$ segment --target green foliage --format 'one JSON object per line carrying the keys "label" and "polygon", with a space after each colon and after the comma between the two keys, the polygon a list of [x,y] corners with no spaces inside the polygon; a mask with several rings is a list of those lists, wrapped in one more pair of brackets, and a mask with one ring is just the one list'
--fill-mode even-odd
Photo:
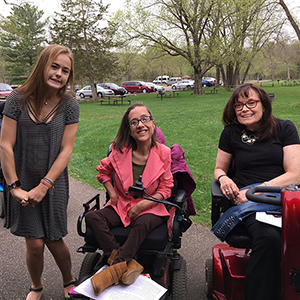
{"label": "green foliage", "polygon": [[[163,131],[167,145],[179,144],[185,152],[186,161],[196,182],[197,187],[193,194],[193,198],[197,209],[197,216],[193,220],[206,226],[210,226],[210,213],[211,205],[210,186],[215,165],[219,137],[223,127],[221,120],[223,110],[233,91],[222,89],[216,94],[207,94],[203,96],[191,95],[191,91],[181,91],[179,98],[167,97],[162,100],[154,94],[131,96],[132,102],[143,102],[150,110],[158,127]],[[80,120],[73,154],[69,167],[71,176],[85,183],[97,188],[103,188],[96,179],[96,168],[102,158],[106,157],[109,144],[114,138],[118,130],[121,119],[127,108],[126,106],[116,105],[108,105],[97,103],[80,103]],[[300,85],[284,85],[276,82],[263,85],[264,89],[269,93],[275,93],[275,99],[273,106],[275,116],[282,119],[290,119],[300,131],[300,121],[299,116],[300,106],[299,101]]]}
{"label": "green foliage", "polygon": [[105,76],[116,73],[117,68],[116,58],[111,50],[115,45],[114,36],[117,24],[110,21],[107,26],[104,26],[105,22],[105,17],[107,13],[108,5],[103,5],[102,1],[78,0],[61,0],[62,13],[57,13],[50,27],[52,43],[58,43],[69,47],[74,52],[76,71],[76,77],[77,81],[84,81],[84,79],[89,78],[89,83],[101,82]]}
{"label": "green foliage", "polygon": [[26,3],[19,6],[13,6],[11,14],[0,23],[0,28],[2,29],[0,32],[0,47],[2,47],[3,58],[6,63],[5,66],[9,79],[8,80],[13,83],[18,84],[24,83],[32,70],[38,55],[42,49],[42,46],[45,41],[45,28],[47,21],[39,21],[43,15],[43,11],[38,10],[37,6]]}
{"label": "green foliage", "polygon": [[155,0],[151,1],[145,0],[139,1],[128,1],[126,8],[123,12],[118,14],[118,20],[121,25],[120,30],[123,34],[124,38],[140,45],[145,45],[157,48],[169,55],[179,57],[183,57],[190,65],[193,70],[195,82],[195,94],[201,93],[201,78],[215,63],[214,53],[218,53],[216,45],[218,38],[219,25],[217,16],[219,6],[223,2],[220,0],[207,0],[173,1]]}

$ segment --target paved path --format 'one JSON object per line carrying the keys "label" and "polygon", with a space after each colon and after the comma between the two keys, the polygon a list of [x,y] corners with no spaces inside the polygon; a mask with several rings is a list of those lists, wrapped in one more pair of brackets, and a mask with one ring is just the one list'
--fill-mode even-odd
{"label": "paved path", "polygon": [[[0,251],[1,255],[0,270],[0,300],[22,300],[26,298],[30,285],[30,280],[27,271],[25,260],[25,243],[23,238],[14,236],[7,230],[2,227],[3,222],[0,218]],[[193,224],[183,236],[182,245],[180,252],[187,262],[187,274],[188,300],[206,300],[205,291],[205,275],[204,270],[205,260],[211,256],[211,247],[219,241],[211,234],[207,228]],[[83,211],[82,204],[84,202],[100,191],[71,179],[70,180],[70,200],[68,210],[68,217],[69,233],[65,240],[69,247],[71,252],[73,267],[73,274],[77,277],[84,255],[76,252],[76,249],[83,244],[83,239],[77,235],[76,226],[78,216]],[[43,274],[44,290],[41,300],[51,299],[56,300],[63,299],[63,293],[61,277],[60,273],[52,257],[46,248],[45,255],[45,265]],[[104,202],[104,193],[101,193],[101,198]]]}

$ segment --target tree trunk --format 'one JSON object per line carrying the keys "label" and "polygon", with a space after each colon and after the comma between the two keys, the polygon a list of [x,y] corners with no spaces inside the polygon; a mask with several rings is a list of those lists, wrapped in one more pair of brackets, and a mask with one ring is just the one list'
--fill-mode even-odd
{"label": "tree trunk", "polygon": [[90,60],[89,59],[90,54],[88,42],[86,31],[85,29],[84,31],[85,49],[87,60],[87,67],[88,67],[90,71],[88,76],[89,78],[90,85],[92,90],[92,96],[93,102],[96,102],[97,100],[97,91],[94,82],[94,78],[92,70],[92,64]]}
{"label": "tree trunk", "polygon": [[285,63],[287,64],[287,79],[290,80],[291,79],[290,76],[290,70],[289,63]]}
{"label": "tree trunk", "polygon": [[220,78],[221,80],[220,75],[221,70],[220,72],[220,66],[216,66],[216,74],[217,86],[221,85],[220,84]]}
{"label": "tree trunk", "polygon": [[194,95],[201,95],[203,94],[202,89],[202,78],[203,74],[202,73],[201,68],[197,67],[194,67],[194,74],[195,78],[194,87]]}
{"label": "tree trunk", "polygon": [[235,83],[236,84],[234,80],[234,70],[233,72],[234,67],[232,62],[231,62],[226,66],[226,70],[227,86],[228,88],[232,88],[235,87]]}
{"label": "tree trunk", "polygon": [[243,76],[242,82],[240,83],[244,84],[249,71],[251,66],[251,63],[249,62]]}

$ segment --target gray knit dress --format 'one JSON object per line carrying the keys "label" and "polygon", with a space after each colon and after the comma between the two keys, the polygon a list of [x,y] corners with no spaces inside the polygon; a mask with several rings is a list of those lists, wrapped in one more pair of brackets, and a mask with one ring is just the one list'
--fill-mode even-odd
{"label": "gray knit dress", "polygon": [[[42,178],[45,177],[57,157],[59,153],[65,125],[71,124],[79,122],[79,107],[78,102],[70,97],[62,103],[57,113],[51,121],[47,123],[38,123],[32,120],[27,111],[20,107],[21,101],[18,93],[14,92],[7,99],[3,114],[17,121],[17,135],[14,150],[15,161],[17,176],[21,183],[21,188],[28,191],[37,186]],[[50,241],[55,241],[67,235],[67,207],[69,196],[69,188],[68,171],[66,167],[65,169],[55,182],[53,188],[49,190],[44,198],[39,204],[34,207],[30,204],[24,207],[15,199],[11,195],[7,188],[6,190],[6,206],[5,227],[10,229],[13,234],[31,239],[44,238]]]}

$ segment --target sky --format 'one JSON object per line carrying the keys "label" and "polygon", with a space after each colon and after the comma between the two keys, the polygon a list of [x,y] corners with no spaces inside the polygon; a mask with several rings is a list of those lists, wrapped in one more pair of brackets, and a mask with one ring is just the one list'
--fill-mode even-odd
{"label": "sky", "polygon": [[[36,5],[39,9],[44,11],[45,16],[54,16],[54,12],[56,11],[60,12],[60,4],[61,0],[26,0],[27,3]],[[116,11],[120,8],[122,8],[122,6],[125,0],[103,0],[103,5],[111,4],[109,8],[109,12],[112,13]],[[5,16],[9,15],[11,5],[5,5],[3,0],[0,0],[1,14]],[[14,3],[18,4],[22,2],[19,0],[6,0],[7,3]]]}
{"label": "sky", "polygon": [[[61,0],[26,0],[25,2],[39,6],[38,7],[38,8],[43,10],[46,16],[49,16],[54,15],[54,11],[59,11],[60,9],[60,4]],[[125,1],[126,0],[103,0],[103,4],[111,4],[109,8],[109,12],[114,12],[121,8]],[[299,17],[300,5],[299,0],[285,0],[285,1],[289,8],[291,10],[297,6],[298,6],[297,12]],[[7,16],[9,13],[11,5],[5,5],[3,0],[0,0],[1,14],[5,16]],[[21,0],[6,0],[6,2],[11,3],[21,3]],[[295,12],[294,15],[296,14]]]}
{"label": "sky", "polygon": [[[54,11],[60,11],[60,4],[61,0],[24,0],[24,1],[38,6],[38,8],[43,10],[45,17],[54,16]],[[300,20],[300,0],[284,0],[290,10],[299,22]],[[103,0],[103,4],[108,5],[106,4],[111,4],[109,8],[109,12],[111,13],[115,12],[122,7],[126,0]],[[5,5],[3,0],[0,0],[1,5],[0,6],[1,8],[0,13],[5,16],[9,15],[11,5]],[[286,29],[293,35],[297,36],[296,35],[288,21]],[[21,3],[22,0],[6,0],[6,2],[11,3]]]}

